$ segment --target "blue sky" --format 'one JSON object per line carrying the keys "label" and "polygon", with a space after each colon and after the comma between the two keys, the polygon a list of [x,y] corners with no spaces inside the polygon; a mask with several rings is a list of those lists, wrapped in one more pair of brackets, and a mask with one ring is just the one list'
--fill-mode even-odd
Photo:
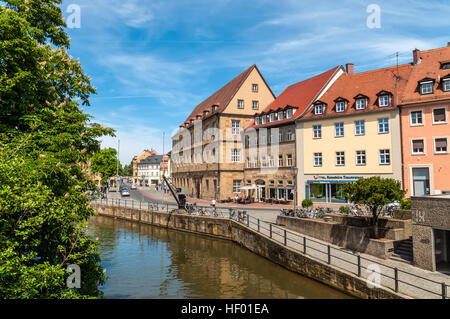
{"label": "blue sky", "polygon": [[[293,0],[289,1],[179,0],[64,0],[62,8],[64,12],[71,3],[81,6],[81,28],[67,29],[72,39],[70,54],[75,58],[79,57],[86,73],[91,77],[99,93],[91,98],[91,106],[85,111],[95,117],[95,121],[116,129],[120,144],[120,159],[123,164],[128,163],[134,155],[147,148],[153,148],[162,153],[162,136],[165,131],[165,151],[170,150],[170,137],[195,106],[255,62],[276,96],[287,86],[336,66],[351,62],[355,64],[355,72],[393,65],[397,62],[391,55],[398,51],[401,63],[411,61],[414,47],[423,50],[445,46],[450,40],[449,27],[450,5],[448,0],[422,1],[357,1],[353,0],[333,1],[309,1]],[[377,4],[381,9],[381,28],[369,28],[366,22],[369,15],[366,11],[369,4]],[[103,138],[102,147],[117,147],[117,138]]]}

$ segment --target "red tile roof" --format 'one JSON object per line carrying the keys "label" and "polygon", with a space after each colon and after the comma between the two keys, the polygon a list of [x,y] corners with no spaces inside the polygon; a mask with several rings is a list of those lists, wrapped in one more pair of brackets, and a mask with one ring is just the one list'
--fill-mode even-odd
{"label": "red tile roof", "polygon": [[[423,51],[419,52],[420,63],[413,66],[413,71],[410,77],[404,93],[401,100],[401,104],[407,104],[425,102],[440,100],[450,99],[450,92],[444,92],[441,81],[443,77],[450,75],[450,69],[441,69],[441,63],[446,62],[450,63],[450,47],[444,47],[431,50]],[[419,81],[425,78],[430,78],[435,80],[434,87],[434,94],[421,95],[420,92]]]}
{"label": "red tile roof", "polygon": [[[354,114],[396,108],[396,97],[400,97],[405,88],[411,72],[411,64],[405,64],[397,66],[379,69],[365,72],[349,74],[345,73],[338,78],[321,98],[316,102],[326,104],[323,110],[323,114],[319,115],[314,114],[314,107],[310,108],[300,121],[305,120]],[[383,91],[393,94],[389,106],[383,107],[378,107],[378,98],[377,94]],[[363,96],[368,98],[365,109],[361,110],[356,110],[355,99]],[[348,101],[344,112],[336,112],[336,101],[339,97]],[[396,81],[397,73],[399,77],[398,85],[396,87]]]}
{"label": "red tile roof", "polygon": [[317,97],[334,75],[342,66],[338,66],[316,76],[294,84],[288,87],[269,105],[260,113],[268,113],[271,111],[276,111],[281,108],[282,110],[288,106],[296,107],[296,111],[290,119],[285,119],[255,126],[254,121],[247,127],[265,127],[283,124],[295,121],[295,119],[301,116],[307,108]]}
{"label": "red tile roof", "polygon": [[[225,109],[239,89],[244,82],[253,70],[256,69],[263,79],[265,83],[265,81],[255,63],[242,73],[229,82],[220,89],[198,105],[194,109],[184,123],[188,123],[192,118],[194,121],[199,114],[203,119],[203,111],[209,111],[208,115],[211,115],[212,105],[217,105],[218,106],[215,113],[221,113]],[[270,91],[270,88],[267,84],[267,86]],[[275,96],[271,90],[271,93]]]}

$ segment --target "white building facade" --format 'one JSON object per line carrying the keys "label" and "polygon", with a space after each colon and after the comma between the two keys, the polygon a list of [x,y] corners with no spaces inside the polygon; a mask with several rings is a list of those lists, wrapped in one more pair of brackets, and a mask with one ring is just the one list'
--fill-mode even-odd
{"label": "white building facade", "polygon": [[163,155],[152,155],[140,161],[137,165],[137,181],[140,186],[144,186],[159,185],[161,178],[161,164],[163,160]]}

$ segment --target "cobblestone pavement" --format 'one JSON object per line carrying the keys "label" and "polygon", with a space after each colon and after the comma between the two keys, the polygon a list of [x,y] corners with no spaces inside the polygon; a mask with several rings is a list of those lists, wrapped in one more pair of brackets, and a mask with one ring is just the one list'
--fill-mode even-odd
{"label": "cobblestone pavement", "polygon": [[[374,277],[370,269],[377,270],[381,275],[380,285],[395,290],[395,276],[397,271],[397,283],[399,292],[414,298],[442,298],[443,288],[443,282],[447,285],[446,289],[447,298],[450,298],[450,277],[442,273],[427,271],[402,262],[381,259],[365,254],[356,253],[351,251],[287,229],[281,226],[275,225],[278,210],[252,208],[246,210],[251,217],[248,222],[244,221],[246,225],[277,241],[303,253],[304,249],[304,242],[306,237],[306,254],[328,264],[328,249],[330,249],[330,261],[331,265],[358,276],[358,254],[360,258],[360,274],[362,278]],[[139,207],[146,209],[165,210],[169,211],[177,207],[172,203],[157,203],[138,191],[133,191],[131,198],[121,198],[119,193],[109,193],[109,201],[115,201],[113,204],[130,207]],[[217,210],[219,217],[229,217],[228,206],[218,206]],[[209,208],[210,215],[213,209]]]}

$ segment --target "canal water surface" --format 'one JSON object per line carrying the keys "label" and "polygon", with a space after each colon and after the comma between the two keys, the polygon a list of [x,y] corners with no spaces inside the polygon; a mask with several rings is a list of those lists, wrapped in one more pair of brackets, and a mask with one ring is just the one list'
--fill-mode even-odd
{"label": "canal water surface", "polygon": [[231,242],[204,236],[99,216],[89,219],[88,234],[100,241],[99,249],[102,259],[102,265],[110,279],[101,289],[108,298],[276,298],[351,298],[346,295],[329,287],[291,272]]}

